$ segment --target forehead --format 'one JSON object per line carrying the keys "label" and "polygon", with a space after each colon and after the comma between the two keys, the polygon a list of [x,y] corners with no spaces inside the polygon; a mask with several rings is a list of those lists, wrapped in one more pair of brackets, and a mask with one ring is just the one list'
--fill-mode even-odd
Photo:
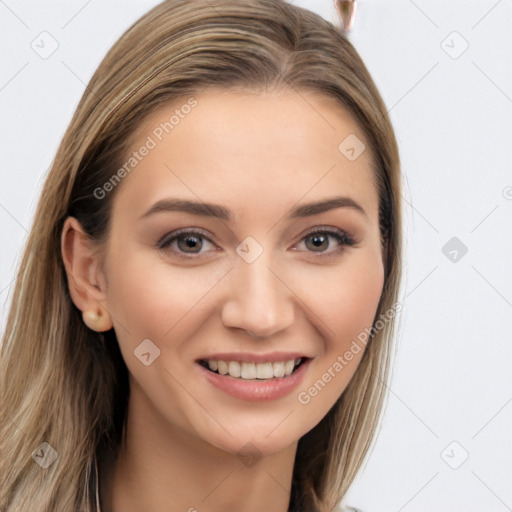
{"label": "forehead", "polygon": [[170,195],[221,203],[229,202],[233,210],[241,213],[258,199],[267,203],[278,202],[285,208],[298,201],[339,194],[354,194],[370,213],[377,210],[378,196],[372,168],[372,157],[368,142],[356,121],[335,99],[315,93],[289,90],[263,93],[238,92],[213,89],[203,93],[189,96],[164,104],[145,118],[130,138],[130,147],[123,164],[132,160],[115,202],[130,207],[132,213]]}

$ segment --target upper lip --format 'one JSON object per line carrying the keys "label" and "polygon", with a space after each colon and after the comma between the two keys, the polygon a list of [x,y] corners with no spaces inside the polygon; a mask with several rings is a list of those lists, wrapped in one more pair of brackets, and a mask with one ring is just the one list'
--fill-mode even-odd
{"label": "upper lip", "polygon": [[288,361],[290,360],[300,358],[307,358],[309,357],[300,352],[284,352],[273,352],[264,354],[235,352],[225,353],[217,353],[198,358],[197,361],[212,360],[236,361],[245,362],[261,363],[270,362]]}

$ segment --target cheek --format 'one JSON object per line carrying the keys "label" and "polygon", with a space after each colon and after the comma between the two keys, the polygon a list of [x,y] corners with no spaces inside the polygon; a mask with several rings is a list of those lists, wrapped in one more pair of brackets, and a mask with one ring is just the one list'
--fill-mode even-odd
{"label": "cheek", "polygon": [[315,322],[324,339],[323,353],[312,364],[310,378],[302,385],[297,397],[298,402],[306,407],[308,420],[312,427],[320,421],[345,390],[357,369],[365,351],[368,332],[370,332],[382,291],[384,276],[381,258],[376,254],[361,252],[345,264],[341,264],[335,272],[326,273],[325,277],[316,276],[316,297],[310,302],[312,311],[320,321]]}
{"label": "cheek", "polygon": [[113,249],[108,260],[115,263],[109,266],[109,283],[107,305],[114,318],[114,324],[122,339],[133,338],[132,343],[140,342],[146,338],[162,341],[171,330],[179,331],[188,321],[190,316],[200,314],[203,298],[222,278],[225,272],[225,268],[184,268],[166,264],[164,258],[139,249],[137,253],[134,249],[130,256],[119,256],[127,252]]}
{"label": "cheek", "polygon": [[330,371],[340,376],[334,387],[336,388],[335,399],[343,392],[355,373],[365,351],[369,333],[373,323],[382,291],[384,279],[384,270],[380,256],[369,254],[357,261],[355,266],[340,285],[340,289],[337,295],[338,303],[335,309],[330,311],[334,327],[335,335],[328,338],[327,348],[328,354],[327,360]]}
{"label": "cheek", "polygon": [[379,253],[370,251],[362,251],[354,254],[337,268],[315,275],[314,283],[309,282],[309,288],[314,291],[310,293],[311,307],[321,321],[316,323],[321,327],[326,341],[325,349],[329,352],[338,352],[345,351],[363,330],[371,327],[381,295],[384,281],[384,271],[381,258]]}

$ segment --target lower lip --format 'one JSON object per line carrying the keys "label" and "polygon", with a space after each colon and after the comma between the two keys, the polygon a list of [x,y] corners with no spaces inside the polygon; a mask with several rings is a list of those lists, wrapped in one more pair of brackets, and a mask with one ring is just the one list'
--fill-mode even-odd
{"label": "lower lip", "polygon": [[212,385],[230,395],[246,401],[268,401],[277,399],[287,395],[300,384],[309,365],[312,359],[308,359],[297,368],[293,373],[286,377],[263,380],[245,380],[215,373],[209,370],[200,364],[196,363],[206,378]]}

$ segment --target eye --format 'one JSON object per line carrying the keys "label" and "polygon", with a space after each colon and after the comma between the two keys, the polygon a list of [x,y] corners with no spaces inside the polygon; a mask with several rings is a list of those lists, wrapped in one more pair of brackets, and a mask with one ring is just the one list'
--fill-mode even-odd
{"label": "eye", "polygon": [[171,233],[172,236],[166,236],[157,243],[157,247],[161,249],[166,249],[171,248],[179,255],[187,254],[194,255],[201,254],[209,251],[202,251],[203,248],[208,248],[209,245],[214,246],[213,242],[207,238],[205,234],[201,231],[184,230]]}
{"label": "eye", "polygon": [[[344,249],[345,246],[351,246],[355,245],[355,240],[346,233],[338,229],[330,228],[318,228],[310,232],[301,240],[305,245],[309,252],[317,253],[321,256],[330,256],[341,253]],[[332,245],[335,250],[328,251],[331,247]],[[334,243],[329,242],[334,239]]]}
{"label": "eye", "polygon": [[[186,229],[173,232],[163,237],[157,244],[158,248],[164,250],[170,249],[180,257],[189,258],[209,252],[208,247],[216,247],[214,250],[220,249],[201,231]],[[341,230],[333,228],[317,228],[302,238],[301,243],[304,242],[308,252],[316,253],[321,257],[326,257],[333,256],[342,252],[345,246],[351,246],[355,245],[355,241],[348,234]],[[333,246],[334,250],[328,251]],[[334,240],[333,244],[330,240]]]}

